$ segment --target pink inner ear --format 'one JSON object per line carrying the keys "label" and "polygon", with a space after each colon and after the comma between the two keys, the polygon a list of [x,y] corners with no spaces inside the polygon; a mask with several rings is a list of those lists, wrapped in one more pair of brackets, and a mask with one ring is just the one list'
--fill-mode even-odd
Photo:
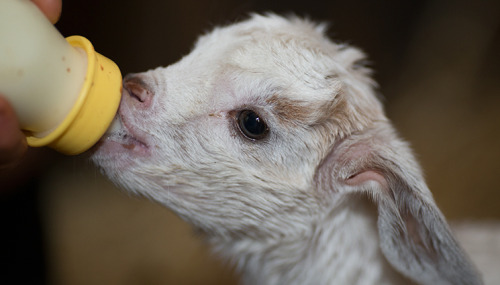
{"label": "pink inner ear", "polygon": [[374,181],[380,184],[384,189],[388,189],[388,184],[384,176],[378,172],[376,171],[371,170],[367,170],[362,172],[361,172],[354,175],[350,177],[346,180],[346,184],[353,186],[358,186],[363,184],[369,181]]}

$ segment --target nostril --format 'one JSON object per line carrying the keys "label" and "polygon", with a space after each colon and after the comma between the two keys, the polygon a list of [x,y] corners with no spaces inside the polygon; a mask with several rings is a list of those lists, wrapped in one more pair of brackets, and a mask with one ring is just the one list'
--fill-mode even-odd
{"label": "nostril", "polygon": [[144,103],[145,100],[143,94],[144,93],[142,89],[137,88],[137,86],[131,84],[127,84],[127,88],[129,96],[133,97],[136,100],[142,103]]}
{"label": "nostril", "polygon": [[139,77],[141,76],[131,75],[127,75],[124,79],[123,87],[126,89],[129,96],[140,103],[149,103],[151,99],[152,95],[152,94],[148,88],[147,89],[147,84]]}

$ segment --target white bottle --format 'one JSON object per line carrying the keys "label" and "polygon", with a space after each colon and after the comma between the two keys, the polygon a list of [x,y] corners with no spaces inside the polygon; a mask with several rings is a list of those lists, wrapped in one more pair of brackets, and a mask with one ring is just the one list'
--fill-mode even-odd
{"label": "white bottle", "polygon": [[110,60],[95,52],[91,43],[83,37],[75,36],[65,39],[30,0],[0,0],[0,92],[12,105],[18,117],[22,129],[26,134],[29,146],[48,146],[66,154],[79,154],[94,145],[105,132],[115,115],[121,96],[121,75],[117,66]]}

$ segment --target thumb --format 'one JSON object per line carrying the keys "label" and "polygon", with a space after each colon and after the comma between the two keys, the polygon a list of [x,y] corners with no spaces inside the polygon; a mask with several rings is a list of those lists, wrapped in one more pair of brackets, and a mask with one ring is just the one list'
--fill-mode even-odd
{"label": "thumb", "polygon": [[26,139],[20,128],[20,126],[14,111],[6,99],[0,96],[0,168],[5,168],[14,164],[20,161],[27,149],[27,144]]}

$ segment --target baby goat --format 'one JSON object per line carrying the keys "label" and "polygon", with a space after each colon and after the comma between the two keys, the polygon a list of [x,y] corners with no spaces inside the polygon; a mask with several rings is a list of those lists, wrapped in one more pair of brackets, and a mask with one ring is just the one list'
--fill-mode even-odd
{"label": "baby goat", "polygon": [[247,284],[430,284],[481,284],[477,272],[453,237],[443,216],[437,207],[407,144],[398,138],[374,93],[374,83],[369,77],[370,71],[362,65],[364,55],[359,50],[346,45],[333,43],[324,36],[324,27],[298,18],[287,19],[274,15],[254,15],[247,21],[217,29],[199,39],[193,51],[176,64],[126,77],[117,121],[120,125],[100,143],[93,155],[93,160],[113,182],[131,191],[148,197],[171,209],[201,232],[220,254],[234,261]]}

